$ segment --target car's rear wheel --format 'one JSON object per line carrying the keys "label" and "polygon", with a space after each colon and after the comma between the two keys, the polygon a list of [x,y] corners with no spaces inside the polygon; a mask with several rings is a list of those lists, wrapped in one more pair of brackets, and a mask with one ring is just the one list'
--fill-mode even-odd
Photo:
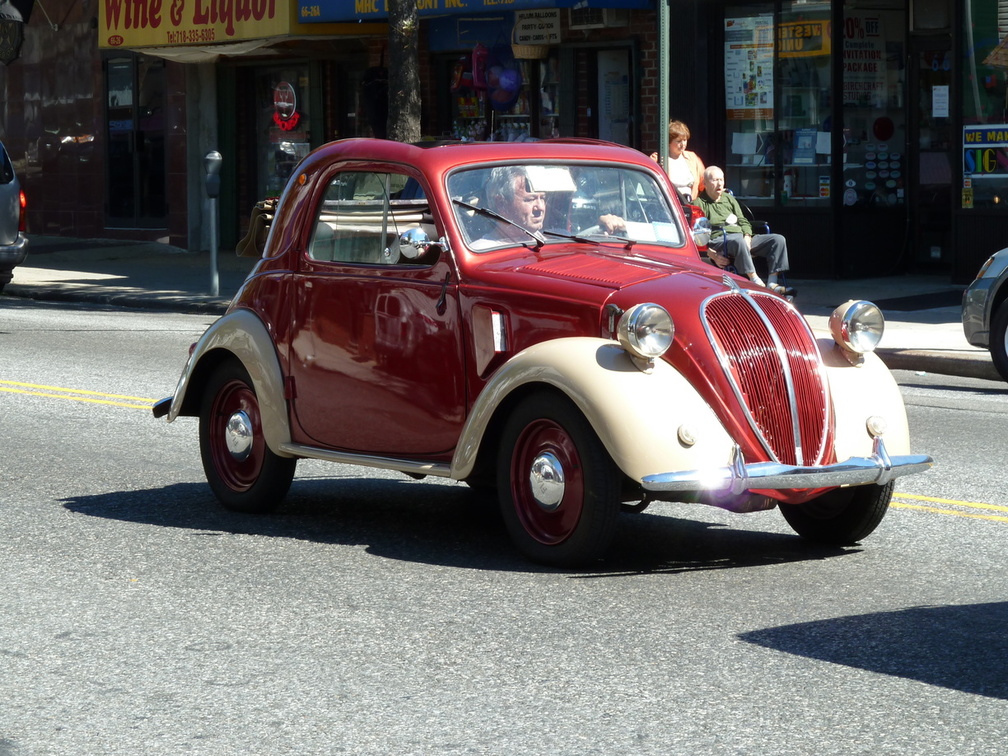
{"label": "car's rear wheel", "polygon": [[835,489],[803,504],[796,505],[780,504],[780,510],[791,527],[802,537],[821,543],[833,545],[851,545],[861,540],[874,531],[887,513],[895,483],[891,481],[884,485],[866,485]]}
{"label": "car's rear wheel", "polygon": [[497,467],[498,492],[502,515],[512,540],[523,553],[534,561],[559,566],[578,566],[598,557],[605,551],[612,539],[619,510],[620,474],[605,448],[582,413],[565,397],[548,391],[528,396],[516,406],[503,429]]}
{"label": "car's rear wheel", "polygon": [[991,325],[989,337],[990,352],[994,366],[1003,379],[1008,381],[1008,302],[1003,302],[995,312],[991,320]]}
{"label": "car's rear wheel", "polygon": [[219,365],[212,374],[204,394],[200,414],[200,449],[205,474],[213,492],[225,507],[236,511],[260,513],[272,510],[280,504],[288,490],[295,472],[296,459],[281,457],[270,450],[266,444],[263,432],[259,401],[247,371],[240,363],[232,360]]}

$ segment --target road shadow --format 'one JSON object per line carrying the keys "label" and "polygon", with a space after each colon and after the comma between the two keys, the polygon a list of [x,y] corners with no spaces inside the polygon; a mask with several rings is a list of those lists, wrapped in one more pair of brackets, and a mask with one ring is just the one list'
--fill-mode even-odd
{"label": "road shadow", "polygon": [[1006,699],[1008,694],[1008,602],[944,606],[926,606],[789,625],[741,634],[739,638],[747,642],[788,653],[993,698]]}
{"label": "road shadow", "polygon": [[[505,531],[495,498],[460,484],[417,483],[409,480],[352,478],[296,479],[283,505],[271,514],[255,515],[232,512],[221,507],[205,483],[179,483],[147,490],[119,491],[65,498],[60,503],[69,510],[83,515],[195,531],[204,536],[231,533],[365,547],[368,553],[391,559],[476,569],[528,572],[565,572],[532,564],[515,551]],[[579,578],[592,578],[764,566],[845,555],[856,550],[813,546],[795,536],[745,530],[746,515],[739,515],[739,528],[665,515],[621,514],[613,545],[603,560],[569,574]],[[702,505],[684,505],[702,519]]]}

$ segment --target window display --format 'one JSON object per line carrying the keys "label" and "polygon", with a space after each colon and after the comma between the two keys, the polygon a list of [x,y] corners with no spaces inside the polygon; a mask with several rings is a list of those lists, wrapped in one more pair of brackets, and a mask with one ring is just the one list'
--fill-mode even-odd
{"label": "window display", "polygon": [[1008,93],[1008,20],[1003,9],[1004,3],[996,0],[974,0],[967,10],[972,16],[964,20],[971,37],[963,48],[964,62],[961,79],[963,84],[962,177],[961,201],[957,204],[966,209],[981,208],[1003,210],[1008,209]]}
{"label": "window display", "polygon": [[892,10],[847,8],[844,15],[843,144],[844,176],[843,199],[844,206],[883,207],[901,205],[906,202],[906,175],[907,134],[904,106],[905,68],[905,49],[902,10]]}
{"label": "window display", "polygon": [[751,204],[780,204],[827,205],[831,194],[830,161],[831,146],[830,13],[829,2],[786,2],[776,24],[771,5],[745,10],[745,15],[728,16],[725,23],[726,93],[729,157],[725,172],[729,188]]}
{"label": "window display", "polygon": [[497,46],[489,49],[479,43],[472,53],[461,56],[453,68],[451,84],[452,102],[452,137],[465,141],[521,141],[531,138],[546,138],[559,135],[559,91],[558,58],[556,53],[542,60],[517,58],[512,55],[510,46]]}
{"label": "window display", "polygon": [[[776,15],[772,5],[729,8],[725,23],[727,157],[726,174],[728,187],[751,204],[826,207],[838,193],[843,206],[890,207],[906,203],[907,137],[904,96],[906,84],[905,8],[845,5],[841,50],[833,51],[830,2],[782,2]],[[835,54],[842,69],[842,92],[833,93],[832,73]],[[834,186],[834,160],[842,160],[842,186]],[[835,96],[839,99],[841,124],[834,124]],[[834,126],[842,130],[835,146]]]}

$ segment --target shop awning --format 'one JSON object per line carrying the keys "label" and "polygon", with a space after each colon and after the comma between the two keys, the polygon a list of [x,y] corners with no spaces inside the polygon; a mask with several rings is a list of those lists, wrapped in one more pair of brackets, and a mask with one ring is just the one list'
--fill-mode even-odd
{"label": "shop awning", "polygon": [[[416,0],[418,13],[422,17],[467,14],[507,12],[521,10],[548,8],[653,8],[656,0]],[[387,0],[297,0],[299,7],[299,19],[306,24],[311,23],[343,22],[355,19],[378,20],[388,18]]]}
{"label": "shop awning", "polygon": [[357,17],[334,23],[301,23],[299,0],[234,0],[228,3],[193,2],[189,3],[138,3],[133,0],[104,0],[99,3],[99,49],[121,49],[144,53],[182,62],[211,62],[221,56],[261,55],[270,53],[279,45],[300,40],[374,36],[387,36],[387,25],[383,19],[366,20]]}

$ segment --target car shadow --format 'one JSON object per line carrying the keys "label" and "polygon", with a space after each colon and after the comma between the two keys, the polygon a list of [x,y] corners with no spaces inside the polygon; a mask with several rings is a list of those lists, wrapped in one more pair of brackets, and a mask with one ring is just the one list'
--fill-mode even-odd
{"label": "car shadow", "polygon": [[926,606],[789,625],[740,634],[739,638],[750,643],[792,654],[998,699],[1008,699],[1008,637],[1003,629],[1008,625],[1008,602],[942,606]]}
{"label": "car shadow", "polygon": [[[84,515],[198,532],[202,535],[229,533],[304,540],[312,542],[363,546],[368,553],[391,559],[467,568],[527,572],[565,572],[532,564],[512,547],[499,514],[495,497],[460,484],[417,484],[410,480],[351,478],[296,479],[283,505],[273,513],[257,515],[232,512],[221,507],[205,483],[178,483],[159,488],[76,496],[60,501],[66,509]],[[740,515],[740,529],[718,524],[669,516],[645,513],[621,515],[613,545],[603,559],[570,575],[579,579],[762,566],[840,556],[857,550],[814,546],[792,535],[745,530],[744,515]],[[703,505],[683,505],[695,509],[698,517],[703,517]]]}

